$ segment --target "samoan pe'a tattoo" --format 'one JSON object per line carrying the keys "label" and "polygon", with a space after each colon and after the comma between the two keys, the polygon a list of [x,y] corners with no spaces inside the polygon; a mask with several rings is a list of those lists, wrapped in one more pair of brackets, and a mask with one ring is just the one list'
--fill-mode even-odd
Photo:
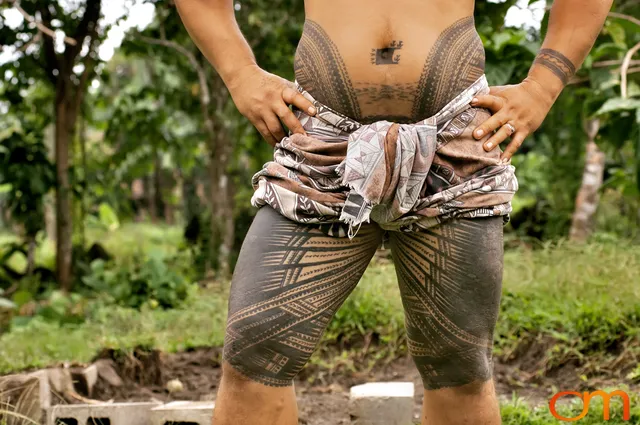
{"label": "samoan pe'a tattoo", "polygon": [[571,78],[576,72],[576,66],[564,55],[556,50],[544,48],[540,50],[534,62],[534,65],[540,65],[545,67],[552,71],[562,81],[564,85],[568,84]]}
{"label": "samoan pe'a tattoo", "polygon": [[385,232],[375,224],[364,224],[353,240],[326,236],[317,225],[295,223],[266,205],[259,210],[242,247],[231,286],[224,354],[224,359],[237,370],[252,380],[271,386],[290,386],[317,347],[330,320],[356,286],[384,237],[388,237],[404,307],[409,351],[422,377],[425,389],[437,389],[487,381],[492,375],[492,338],[498,314],[501,291],[503,247],[502,218],[458,219],[422,232]]}
{"label": "samoan pe'a tattoo", "polygon": [[[482,42],[475,28],[474,17],[467,17],[455,22],[441,33],[425,58],[423,69],[417,81],[396,81],[392,84],[367,81],[357,81],[351,76],[338,46],[318,23],[307,19],[296,53],[294,66],[296,79],[316,100],[347,116],[365,124],[384,119],[400,123],[416,122],[436,113],[458,94],[483,75],[485,67],[485,54]],[[395,40],[386,47],[371,50],[367,59],[373,66],[389,66],[393,68],[404,65],[403,53],[407,48],[407,40]]]}
{"label": "samoan pe'a tattoo", "polygon": [[371,63],[375,65],[395,65],[399,64],[400,60],[400,54],[396,52],[403,48],[403,41],[396,42],[395,39],[389,46],[384,48],[378,49],[372,49],[371,54]]}

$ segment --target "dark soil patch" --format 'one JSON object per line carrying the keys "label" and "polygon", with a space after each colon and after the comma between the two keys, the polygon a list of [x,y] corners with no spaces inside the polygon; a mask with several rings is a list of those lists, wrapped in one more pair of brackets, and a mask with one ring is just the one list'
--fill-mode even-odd
{"label": "dark soil patch", "polygon": [[103,350],[94,360],[107,359],[113,360],[117,368],[119,376],[124,379],[146,386],[163,385],[163,374],[164,370],[162,353],[157,350],[146,350],[142,348],[136,348],[130,353],[125,353],[111,349]]}
{"label": "dark soil patch", "polygon": [[[116,363],[118,372],[124,381],[124,385],[116,388],[101,381],[94,390],[93,397],[102,400],[127,401],[141,401],[158,400],[164,402],[175,400],[214,400],[221,376],[221,350],[217,348],[204,348],[176,354],[154,354],[149,357],[137,352],[127,357],[105,352],[102,356],[112,358]],[[419,418],[422,395],[420,378],[409,357],[403,357],[384,365],[375,366],[370,372],[331,373],[312,367],[301,376],[306,377],[296,382],[299,403],[300,425],[349,425],[348,394],[351,386],[374,381],[393,381],[414,382],[416,390],[414,417]],[[569,365],[566,370],[557,370],[553,377],[537,377],[533,380],[529,373],[520,369],[520,365],[497,363],[495,369],[496,387],[500,396],[505,399],[511,399],[514,393],[534,405],[545,404],[551,395],[552,388],[579,390],[583,388],[574,368]],[[182,383],[183,389],[170,394],[166,387],[167,382],[178,379]],[[153,371],[150,375],[136,368],[144,361],[154,358],[158,365],[143,363]],[[157,368],[161,368],[161,381],[153,381],[158,378]],[[146,383],[141,383],[140,379],[144,379]]]}
{"label": "dark soil patch", "polygon": [[[220,363],[221,350],[217,348],[204,348],[176,354],[168,354],[158,353],[153,356],[157,363],[149,366],[152,371],[161,368],[161,379],[157,380],[158,375],[157,371],[150,375],[155,379],[142,381],[136,378],[145,375],[138,372],[130,363],[136,364],[136,360],[111,353],[103,353],[99,358],[112,358],[116,364],[118,373],[124,381],[124,386],[114,388],[101,379],[94,389],[93,397],[100,400],[129,401],[148,401],[153,399],[165,402],[176,400],[189,400],[196,401],[212,399],[217,389],[221,374]],[[166,388],[166,383],[177,378],[183,385],[183,391],[170,394]]]}

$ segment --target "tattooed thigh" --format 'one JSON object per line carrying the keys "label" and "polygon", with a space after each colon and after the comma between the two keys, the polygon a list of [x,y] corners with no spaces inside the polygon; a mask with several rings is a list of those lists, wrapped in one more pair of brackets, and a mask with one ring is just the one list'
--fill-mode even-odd
{"label": "tattooed thigh", "polygon": [[491,354],[494,328],[498,317],[503,265],[503,220],[499,216],[490,218],[453,220],[428,231],[412,233],[392,233],[389,238],[405,310],[405,318],[410,352],[420,372],[425,389],[436,389],[460,386],[474,382],[482,382],[490,379],[492,374],[492,361]]}
{"label": "tattooed thigh", "polygon": [[229,309],[223,356],[228,363],[248,378],[270,386],[289,386],[311,356],[327,325],[339,307],[357,284],[381,241],[382,231],[375,225],[362,226],[354,240],[327,236],[314,225],[302,225],[289,220],[265,205],[259,210],[244,241],[234,273],[230,292]]}

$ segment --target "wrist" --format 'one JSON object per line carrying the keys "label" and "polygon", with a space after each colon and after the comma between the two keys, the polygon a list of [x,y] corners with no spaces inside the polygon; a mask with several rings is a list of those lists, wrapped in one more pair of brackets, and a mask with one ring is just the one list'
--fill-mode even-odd
{"label": "wrist", "polygon": [[541,78],[533,73],[529,73],[529,75],[524,79],[523,83],[531,87],[538,96],[539,97],[548,104],[549,108],[554,104],[564,89],[564,85],[560,80],[554,81],[545,78]]}
{"label": "wrist", "polygon": [[251,62],[240,66],[235,66],[232,68],[219,72],[220,76],[227,87],[230,91],[240,85],[242,80],[247,72],[254,72],[262,70],[255,62]]}
{"label": "wrist", "polygon": [[563,90],[566,85],[552,72],[545,67],[535,66],[530,69],[528,76],[525,78],[525,82],[531,85],[540,96],[541,96],[551,105],[555,102]]}

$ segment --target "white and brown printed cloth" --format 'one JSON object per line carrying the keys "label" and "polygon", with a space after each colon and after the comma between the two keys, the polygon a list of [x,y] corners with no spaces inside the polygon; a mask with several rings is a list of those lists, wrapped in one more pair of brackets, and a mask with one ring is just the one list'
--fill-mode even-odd
{"label": "white and brown printed cloth", "polygon": [[251,202],[256,208],[267,204],[291,220],[302,223],[317,223],[329,235],[340,237],[353,237],[362,223],[374,221],[383,229],[398,231],[417,231],[431,227],[453,217],[471,218],[476,217],[503,216],[508,220],[512,199],[518,187],[514,166],[500,163],[500,149],[485,153],[482,141],[475,140],[471,132],[491,115],[486,109],[471,107],[470,103],[474,96],[488,93],[488,85],[484,75],[460,94],[434,116],[413,124],[399,124],[386,121],[362,124],[318,102],[296,82],[296,87],[317,109],[317,114],[312,117],[299,110],[294,111],[308,135],[293,134],[283,139],[276,145],[273,161],[267,163],[251,180],[255,189]]}

